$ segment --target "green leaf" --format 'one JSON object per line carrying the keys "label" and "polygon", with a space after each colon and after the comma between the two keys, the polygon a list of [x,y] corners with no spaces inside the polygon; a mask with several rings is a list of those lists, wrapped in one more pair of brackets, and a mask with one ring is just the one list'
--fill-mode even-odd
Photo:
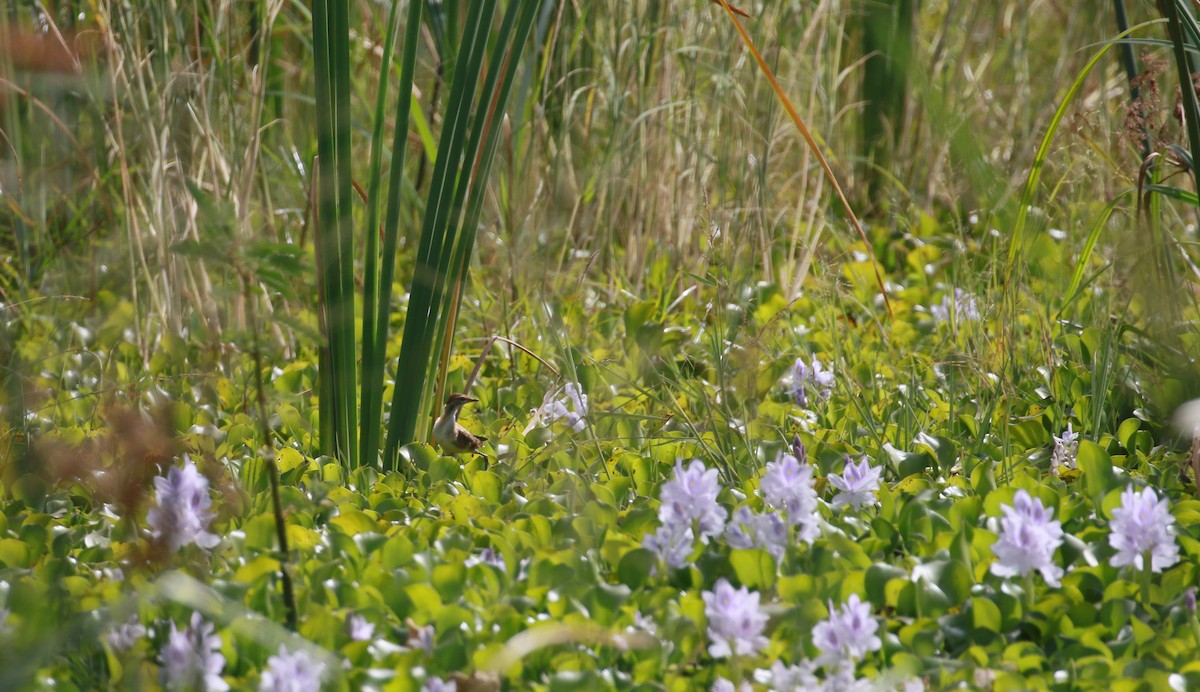
{"label": "green leaf", "polygon": [[1100,509],[1104,496],[1115,487],[1115,480],[1111,458],[1105,450],[1094,442],[1086,439],[1080,441],[1077,457],[1077,465],[1081,473],[1086,491],[1096,508]]}
{"label": "green leaf", "polygon": [[658,557],[651,551],[644,548],[638,548],[626,552],[622,557],[617,568],[617,577],[619,582],[635,590],[641,588],[647,581],[658,563]]}
{"label": "green leaf", "polygon": [[765,590],[772,588],[776,578],[776,566],[774,558],[764,550],[759,549],[732,550],[729,559],[739,582],[750,589]]}
{"label": "green leaf", "polygon": [[265,575],[276,572],[279,568],[280,564],[278,560],[264,555],[254,558],[238,569],[234,576],[234,580],[240,583],[247,584],[255,582]]}
{"label": "green leaf", "polygon": [[895,579],[902,579],[907,580],[908,576],[907,571],[886,563],[876,563],[867,569],[865,577],[865,586],[868,598],[876,608],[882,608],[887,605],[886,588],[889,582]]}
{"label": "green leaf", "polygon": [[360,510],[342,507],[339,515],[330,520],[330,524],[338,528],[344,533],[353,536],[361,533],[376,532],[380,530],[380,525],[378,521]]}

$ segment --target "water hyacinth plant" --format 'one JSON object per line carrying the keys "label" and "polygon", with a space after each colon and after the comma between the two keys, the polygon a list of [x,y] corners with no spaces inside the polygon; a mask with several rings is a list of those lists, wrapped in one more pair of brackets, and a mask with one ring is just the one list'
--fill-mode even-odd
{"label": "water hyacinth plant", "polygon": [[166,476],[155,478],[156,505],[149,510],[146,520],[155,539],[164,543],[170,551],[175,552],[187,545],[194,544],[203,549],[214,548],[220,541],[220,537],[207,531],[214,514],[210,509],[209,482],[197,469],[194,463],[185,456],[183,466],[170,468]]}
{"label": "water hyacinth plant", "polygon": [[[1200,43],[1194,3],[808,3],[315,0],[311,3],[7,3],[0,21],[0,689],[935,690],[1200,689],[1196,594],[1200,579],[1200,438],[1184,403],[1200,401],[1200,254],[1194,174],[1200,120],[1188,57]],[[469,400],[459,424],[488,443],[470,455],[427,444],[443,402]]]}
{"label": "water hyacinth plant", "polygon": [[180,630],[172,620],[167,641],[162,650],[160,682],[166,688],[172,690],[202,689],[217,692],[230,689],[230,685],[221,677],[226,661],[224,655],[220,653],[221,641],[214,633],[214,624],[205,621],[199,613],[193,613],[187,626]]}

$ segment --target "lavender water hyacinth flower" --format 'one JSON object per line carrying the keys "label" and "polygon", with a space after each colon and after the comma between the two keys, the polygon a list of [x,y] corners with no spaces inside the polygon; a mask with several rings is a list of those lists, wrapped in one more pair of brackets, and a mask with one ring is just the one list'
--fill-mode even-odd
{"label": "lavender water hyacinth flower", "polygon": [[711,592],[707,591],[702,594],[708,626],[707,632],[711,642],[708,652],[715,658],[755,654],[767,645],[768,639],[762,635],[769,617],[759,607],[759,594],[745,588],[735,589],[723,578],[718,580]]}
{"label": "lavender water hyacinth flower", "polygon": [[776,461],[768,463],[761,482],[762,492],[767,502],[772,506],[786,512],[788,523],[797,528],[797,539],[811,545],[820,534],[817,514],[818,500],[813,483],[812,467],[791,454],[780,454]]}
{"label": "lavender water hyacinth flower", "polygon": [[802,357],[796,360],[791,373],[791,383],[789,392],[798,406],[803,407],[808,406],[810,390],[819,399],[824,400],[829,398],[832,388],[835,383],[835,377],[832,371],[824,367],[820,360],[814,357],[809,365]]}
{"label": "lavender water hyacinth flower", "polygon": [[522,433],[527,434],[536,427],[548,427],[557,421],[562,420],[577,433],[586,427],[586,417],[588,413],[588,398],[578,383],[568,383],[561,389],[547,392],[540,407],[531,411],[531,420]]}
{"label": "lavender water hyacinth flower", "polygon": [[855,508],[878,504],[875,494],[879,489],[881,471],[881,467],[871,467],[868,460],[864,457],[859,463],[855,463],[846,455],[844,469],[842,475],[832,474],[828,478],[831,485],[839,491],[831,503],[835,509],[844,507],[848,505]]}
{"label": "lavender water hyacinth flower", "polygon": [[147,628],[141,624],[136,612],[125,623],[115,624],[104,634],[104,641],[116,652],[124,652],[130,650],[143,637],[147,635]]}
{"label": "lavender water hyacinth flower", "polygon": [[1076,459],[1079,443],[1079,434],[1073,431],[1072,424],[1068,423],[1067,430],[1060,436],[1053,436],[1054,444],[1051,459],[1051,468],[1057,476],[1064,466],[1069,469],[1076,469]]}
{"label": "lavender water hyacinth flower", "polygon": [[874,618],[869,604],[862,602],[858,594],[852,594],[839,610],[835,610],[832,602],[829,603],[830,615],[829,619],[818,623],[813,629],[814,644],[823,654],[817,661],[826,664],[834,664],[846,660],[857,660],[869,652],[879,650],[883,644],[876,634],[878,623]]}
{"label": "lavender water hyacinth flower", "polygon": [[191,543],[209,550],[220,542],[220,537],[206,531],[214,516],[208,491],[209,482],[197,469],[194,463],[185,455],[183,467],[172,467],[165,477],[155,477],[156,505],[148,511],[147,520],[154,538],[163,542],[172,553]]}
{"label": "lavender water hyacinth flower", "polygon": [[1039,570],[1048,585],[1057,587],[1064,571],[1054,563],[1054,554],[1063,541],[1063,533],[1060,522],[1052,519],[1053,512],[1043,506],[1040,500],[1033,497],[1024,489],[1017,491],[1012,506],[1002,504],[1001,533],[991,548],[997,559],[990,567],[991,572],[999,577],[1024,576]]}
{"label": "lavender water hyacinth flower", "polygon": [[432,677],[425,680],[421,688],[421,692],[457,692],[457,684],[454,680],[446,681],[437,677]]}
{"label": "lavender water hyacinth flower", "polygon": [[161,683],[169,690],[204,690],[210,692],[222,692],[229,689],[229,685],[220,677],[226,661],[220,652],[221,640],[214,633],[214,625],[203,620],[200,614],[193,612],[189,625],[182,630],[177,629],[175,623],[171,623],[168,640],[161,652]]}
{"label": "lavender water hyacinth flower", "polygon": [[948,294],[944,296],[941,304],[932,306],[930,311],[935,320],[940,323],[949,322],[953,319],[959,322],[970,321],[978,321],[980,317],[980,312],[974,296],[960,288],[955,288],[952,296]]}
{"label": "lavender water hyacinth flower", "polygon": [[775,512],[756,513],[744,506],[737,508],[726,527],[725,536],[726,542],[731,548],[740,549],[760,548],[767,551],[777,560],[781,558],[786,548],[788,535],[786,522]]}
{"label": "lavender water hyacinth flower", "polygon": [[679,569],[687,566],[694,546],[695,538],[691,526],[678,522],[662,524],[655,533],[647,534],[643,540],[643,547],[653,552],[672,569]]}
{"label": "lavender water hyacinth flower", "polygon": [[693,528],[697,537],[706,542],[711,537],[720,535],[724,528],[727,512],[716,500],[721,490],[717,469],[707,469],[701,460],[693,460],[686,470],[680,461],[676,463],[674,479],[665,483],[661,489],[659,519],[663,525],[682,524]]}
{"label": "lavender water hyacinth flower", "polygon": [[345,625],[347,634],[352,641],[371,641],[375,630],[375,625],[360,614],[351,614],[346,620]]}
{"label": "lavender water hyacinth flower", "polygon": [[290,653],[285,645],[281,644],[276,654],[268,658],[266,670],[263,672],[260,684],[260,692],[319,692],[321,688],[321,678],[326,665],[301,651]]}
{"label": "lavender water hyacinth flower", "polygon": [[1175,519],[1169,510],[1167,497],[1159,500],[1153,489],[1147,487],[1140,493],[1134,491],[1132,487],[1127,487],[1121,497],[1121,505],[1113,510],[1108,543],[1118,551],[1110,560],[1111,565],[1117,567],[1131,565],[1139,570],[1145,569],[1144,554],[1151,553],[1150,570],[1159,573],[1179,561],[1179,552],[1173,526]]}

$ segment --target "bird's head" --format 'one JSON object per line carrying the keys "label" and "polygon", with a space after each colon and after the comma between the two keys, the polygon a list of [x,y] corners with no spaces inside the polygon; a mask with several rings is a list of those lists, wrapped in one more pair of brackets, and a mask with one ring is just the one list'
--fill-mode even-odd
{"label": "bird's head", "polygon": [[479,400],[462,393],[452,393],[447,399],[445,406],[446,413],[457,412],[465,405]]}

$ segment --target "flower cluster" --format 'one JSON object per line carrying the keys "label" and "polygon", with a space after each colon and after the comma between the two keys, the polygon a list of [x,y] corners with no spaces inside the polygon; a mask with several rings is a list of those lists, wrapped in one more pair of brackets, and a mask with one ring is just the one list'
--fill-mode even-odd
{"label": "flower cluster", "polygon": [[326,665],[301,651],[290,653],[285,645],[281,644],[276,654],[270,657],[267,662],[267,669],[263,672],[260,684],[260,692],[319,692],[321,688],[321,678]]}
{"label": "flower cluster", "polygon": [[353,641],[371,641],[374,635],[375,625],[361,615],[357,614],[351,614],[346,620],[345,624],[347,636]]}
{"label": "flower cluster", "polygon": [[765,647],[769,641],[763,634],[768,618],[760,609],[758,592],[751,592],[746,588],[734,589],[724,578],[718,580],[713,590],[702,593],[708,625],[707,632],[711,642],[709,652],[715,659],[738,655],[748,655],[756,653]]}
{"label": "flower cluster", "polygon": [[1109,540],[1110,545],[1118,552],[1110,559],[1110,564],[1117,567],[1131,565],[1140,570],[1145,568],[1144,556],[1149,553],[1151,557],[1150,570],[1158,573],[1179,561],[1179,550],[1175,537],[1173,525],[1176,518],[1170,514],[1167,498],[1159,499],[1153,489],[1145,488],[1140,494],[1129,487],[1121,495],[1121,506],[1114,509]]}
{"label": "flower cluster", "polygon": [[873,616],[869,604],[862,602],[858,594],[852,594],[839,610],[835,610],[832,602],[829,603],[830,618],[815,625],[812,633],[815,646],[822,652],[817,662],[828,664],[836,664],[847,660],[852,661],[859,659],[869,652],[879,650],[883,644],[876,634],[878,623]]}
{"label": "flower cluster", "polygon": [[156,504],[148,513],[147,520],[154,538],[163,542],[173,553],[191,543],[208,550],[220,543],[220,537],[206,531],[214,515],[211,511],[211,499],[208,494],[209,482],[197,469],[194,463],[185,454],[183,467],[172,467],[166,476],[155,478]]}
{"label": "flower cluster", "polygon": [[[780,454],[776,461],[768,463],[761,482],[761,488],[766,501],[775,508],[786,512],[788,523],[797,528],[797,538],[811,545],[820,534],[817,511],[818,499],[813,483],[812,467],[796,456],[789,454]],[[803,452],[802,444],[799,450]]]}
{"label": "flower cluster", "polygon": [[1040,571],[1048,585],[1057,586],[1064,571],[1054,563],[1054,554],[1063,541],[1063,533],[1060,522],[1052,519],[1053,511],[1044,507],[1041,501],[1022,489],[1015,494],[1012,506],[1002,504],[1001,533],[991,548],[997,559],[991,566],[990,571],[999,577],[1025,576],[1035,571]]}
{"label": "flower cluster", "polygon": [[221,676],[225,663],[225,658],[219,651],[222,642],[214,633],[214,625],[203,620],[199,613],[193,612],[189,625],[180,631],[172,621],[167,643],[161,651],[161,682],[168,690],[201,689],[213,692],[221,692],[230,688]]}
{"label": "flower cluster", "polygon": [[787,526],[778,513],[772,512],[756,513],[744,506],[736,510],[726,527],[725,534],[726,543],[732,548],[741,549],[760,548],[767,551],[778,561],[786,549],[788,534]]}
{"label": "flower cluster", "polygon": [[947,294],[939,305],[932,306],[930,312],[937,323],[946,323],[954,320],[958,322],[971,321],[977,321],[981,318],[976,298],[972,295],[960,288],[955,288],[952,296]]}
{"label": "flower cluster", "polygon": [[124,623],[113,625],[104,635],[104,640],[113,651],[120,652],[128,651],[143,637],[147,635],[147,628],[141,624],[136,612]]}
{"label": "flower cluster", "polygon": [[857,465],[847,455],[842,475],[831,474],[828,478],[830,484],[839,491],[831,503],[835,509],[842,508],[848,505],[854,508],[878,504],[875,494],[879,490],[880,477],[882,469],[878,467],[871,467],[868,460],[864,457]]}
{"label": "flower cluster", "polygon": [[531,411],[531,420],[522,433],[527,434],[536,427],[548,427],[560,420],[576,432],[583,430],[586,425],[586,417],[588,413],[588,398],[578,383],[569,383],[560,389],[547,392],[540,407]]}
{"label": "flower cluster", "polygon": [[805,408],[808,404],[810,390],[821,400],[828,399],[835,381],[835,377],[832,371],[825,368],[819,359],[814,357],[809,365],[803,358],[798,358],[795,362],[791,375],[790,393],[797,405]]}
{"label": "flower cluster", "polygon": [[1072,424],[1068,423],[1067,429],[1061,436],[1053,436],[1054,444],[1051,459],[1051,467],[1056,475],[1060,474],[1062,466],[1071,469],[1076,468],[1076,459],[1079,443],[1079,434],[1073,431]]}
{"label": "flower cluster", "polygon": [[655,552],[673,568],[685,566],[696,536],[707,543],[709,538],[721,535],[725,527],[727,512],[716,500],[721,490],[717,469],[707,469],[701,460],[693,460],[685,470],[681,462],[677,462],[672,480],[664,484],[661,490],[659,517],[661,525],[657,532],[646,536],[643,543],[646,548]]}

